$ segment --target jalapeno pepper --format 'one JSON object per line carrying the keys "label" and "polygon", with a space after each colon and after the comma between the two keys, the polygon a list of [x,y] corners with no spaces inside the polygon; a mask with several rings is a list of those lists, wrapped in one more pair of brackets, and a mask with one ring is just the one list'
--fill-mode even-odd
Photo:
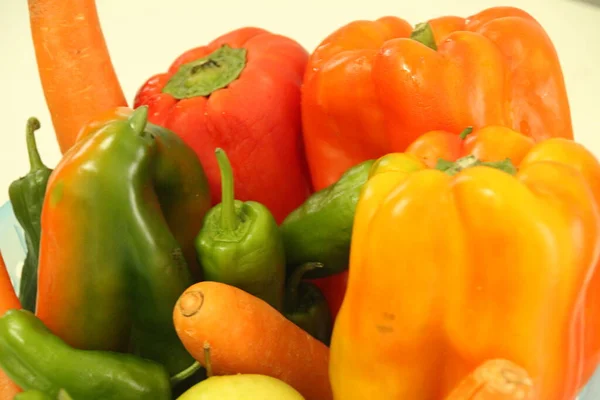
{"label": "jalapeno pepper", "polygon": [[298,208],[288,215],[280,227],[283,239],[288,268],[288,272],[302,264],[309,262],[321,262],[324,266],[306,272],[305,278],[319,278],[334,275],[347,269],[349,261],[350,242],[355,210],[359,195],[363,186],[367,179],[373,160],[369,160],[356,165],[345,172],[337,182],[315,193]]}
{"label": "jalapeno pepper", "polygon": [[203,226],[196,239],[196,249],[205,279],[235,286],[262,299],[278,310],[282,310],[285,285],[285,257],[283,244],[277,224],[272,214],[264,205],[253,201],[242,202],[234,198],[234,182],[232,169],[226,154],[222,149],[216,149],[216,156],[221,171],[222,185],[222,202],[213,207],[206,215]]}
{"label": "jalapeno pepper", "polygon": [[285,304],[286,306],[284,314],[288,319],[325,344],[329,346],[332,330],[332,320],[327,301],[319,288],[312,283],[303,280],[303,276],[308,272],[318,268],[324,268],[323,264],[319,263],[306,263],[297,268],[288,279]]}
{"label": "jalapeno pepper", "polygon": [[40,128],[40,123],[34,116],[27,121],[26,132],[27,148],[30,165],[30,171],[24,176],[13,182],[9,187],[9,198],[12,204],[15,216],[24,232],[27,250],[26,256],[22,270],[19,291],[19,297],[22,307],[34,312],[37,292],[37,272],[41,229],[40,224],[43,201],[48,181],[52,171],[42,161],[36,145],[35,131]]}
{"label": "jalapeno pepper", "polygon": [[77,349],[71,347],[47,328],[39,318],[29,311],[12,309],[6,312],[0,319],[0,367],[21,387],[26,390],[36,390],[55,399],[62,390],[75,399],[98,400],[116,399],[120,400],[137,399],[170,400],[172,396],[171,388],[201,368],[198,362],[193,363],[187,368],[171,378],[163,365],[131,354]]}

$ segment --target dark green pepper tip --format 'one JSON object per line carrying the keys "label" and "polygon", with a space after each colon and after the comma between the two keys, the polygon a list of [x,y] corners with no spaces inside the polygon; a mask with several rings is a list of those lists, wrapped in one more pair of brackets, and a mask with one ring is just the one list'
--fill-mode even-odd
{"label": "dark green pepper tip", "polygon": [[323,263],[319,262],[308,262],[301,265],[294,270],[290,276],[288,280],[286,298],[286,308],[289,310],[296,310],[299,306],[299,294],[298,294],[300,286],[306,273],[313,270],[324,267]]}
{"label": "dark green pepper tip", "polygon": [[202,368],[202,365],[198,362],[196,361],[189,367],[173,376],[171,376],[170,381],[172,387],[176,386],[183,381],[191,377],[192,376]]}
{"label": "dark green pepper tip", "polygon": [[285,316],[291,321],[311,335],[325,344],[329,346],[331,336],[333,323],[328,304],[323,294],[317,286],[309,282],[303,281],[303,278],[306,273],[325,266],[319,262],[309,262],[301,265],[294,270],[287,283]]}
{"label": "dark green pepper tip", "polygon": [[232,167],[228,158],[224,150],[218,147],[215,152],[221,175],[222,192],[221,211],[221,229],[228,231],[234,231],[238,225],[238,219],[235,210],[235,204],[234,183]]}
{"label": "dark green pepper tip", "polygon": [[135,134],[139,135],[143,134],[145,129],[148,122],[148,106],[140,106],[134,110],[134,112],[130,115],[128,120],[131,127]]}

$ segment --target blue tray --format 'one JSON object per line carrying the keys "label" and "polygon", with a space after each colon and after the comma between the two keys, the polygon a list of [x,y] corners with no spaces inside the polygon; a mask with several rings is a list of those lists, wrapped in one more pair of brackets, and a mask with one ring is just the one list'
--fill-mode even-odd
{"label": "blue tray", "polygon": [[[20,274],[26,252],[26,246],[22,230],[14,215],[10,202],[6,202],[0,209],[0,250],[6,263],[13,286],[18,287],[20,280]],[[595,374],[587,385],[575,400],[600,400],[600,365]]]}

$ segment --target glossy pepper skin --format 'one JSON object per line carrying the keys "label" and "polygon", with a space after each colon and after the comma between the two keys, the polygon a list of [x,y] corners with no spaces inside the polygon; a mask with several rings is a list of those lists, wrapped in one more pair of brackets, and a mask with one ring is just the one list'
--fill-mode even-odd
{"label": "glossy pepper skin", "polygon": [[193,360],[177,337],[172,320],[172,309],[181,293],[194,282],[177,237],[194,242],[184,236],[191,224],[199,230],[203,214],[209,206],[209,198],[202,167],[190,149],[173,133],[146,122],[147,109],[143,107],[128,115],[123,110],[95,128],[89,129],[65,155],[51,176],[42,212],[42,232],[40,250],[38,293],[36,313],[49,329],[71,346],[81,349],[129,352],[164,364],[170,374],[174,374],[189,366]]}
{"label": "glossy pepper skin", "polygon": [[35,312],[35,306],[37,290],[37,275],[40,237],[41,233],[40,221],[45,192],[49,178],[52,172],[42,161],[38,151],[35,139],[35,131],[40,128],[39,120],[33,117],[27,121],[26,135],[28,155],[30,163],[30,171],[24,176],[13,182],[9,187],[9,196],[16,218],[23,230],[27,249],[26,257],[23,265],[19,291],[19,299],[23,308]]}
{"label": "glossy pepper skin", "polygon": [[[597,367],[600,345],[598,336],[600,305],[598,301],[600,237],[600,163],[589,151],[569,139],[555,138],[539,142],[504,127],[486,127],[462,139],[450,132],[433,132],[409,147],[410,153],[392,153],[377,161],[358,204],[353,232],[348,288],[332,334],[330,374],[335,398],[347,400],[369,398],[439,400],[480,364],[499,357],[521,366],[535,382],[535,400],[572,400]],[[463,168],[447,169],[444,161],[459,161]],[[514,175],[498,168],[512,164]]]}
{"label": "glossy pepper skin", "polygon": [[239,288],[265,301],[278,310],[282,311],[285,286],[285,254],[282,240],[274,217],[264,205],[253,201],[243,202],[235,199],[233,172],[227,154],[220,148],[215,151],[222,176],[222,202],[210,209],[205,218],[204,223],[196,239],[196,249],[205,280],[225,283]]}
{"label": "glossy pepper skin", "polygon": [[38,390],[55,399],[63,388],[73,399],[113,399],[117,400],[138,399],[171,399],[171,389],[170,378],[163,365],[128,354],[74,349],[48,330],[46,326],[33,314],[26,310],[9,310],[0,320],[0,367],[25,390]]}
{"label": "glossy pepper skin", "polygon": [[303,85],[302,110],[305,146],[314,189],[319,190],[338,180],[343,172],[362,161],[377,158],[391,152],[401,152],[420,135],[431,130],[443,130],[458,134],[468,125],[477,129],[490,125],[507,126],[537,140],[558,137],[573,138],[570,110],[561,67],[553,44],[541,25],[531,16],[520,9],[509,7],[495,7],[466,18],[452,16],[433,19],[415,29],[405,20],[388,16],[374,21],[356,21],[340,28],[325,39],[310,56]]}
{"label": "glossy pepper skin", "polygon": [[148,105],[150,122],[166,127],[178,134],[196,153],[204,166],[210,185],[213,206],[221,202],[220,173],[213,154],[216,148],[223,148],[230,158],[237,181],[237,198],[243,201],[256,201],[269,208],[279,223],[309,196],[311,189],[301,136],[300,89],[308,56],[307,51],[291,39],[256,28],[241,28],[219,37],[209,44],[185,52],[172,64],[167,72],[154,75],[138,90],[134,106]]}
{"label": "glossy pepper skin", "polygon": [[347,269],[349,260],[351,234],[356,205],[361,190],[368,177],[369,169],[375,160],[368,160],[350,168],[338,181],[328,187],[313,194],[298,208],[291,212],[280,226],[284,244],[287,264],[292,269],[309,262],[318,262],[323,264],[323,268],[316,268],[306,271],[305,278],[320,278],[337,274]]}
{"label": "glossy pepper skin", "polygon": [[285,310],[284,315],[291,321],[320,341],[328,346],[331,338],[332,326],[332,318],[326,298],[318,287],[312,283],[302,280],[306,273],[319,268],[324,268],[323,263],[305,263],[294,270],[288,280],[286,294]]}
{"label": "glossy pepper skin", "polygon": [[73,400],[66,391],[62,390],[58,392],[57,396],[51,396],[46,394],[42,391],[38,390],[30,390],[20,393],[19,395],[15,396],[13,400]]}

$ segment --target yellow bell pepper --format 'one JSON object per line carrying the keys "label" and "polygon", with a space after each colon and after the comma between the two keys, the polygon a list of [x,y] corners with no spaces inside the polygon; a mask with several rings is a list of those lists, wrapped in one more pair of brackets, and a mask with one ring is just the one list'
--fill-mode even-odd
{"label": "yellow bell pepper", "polygon": [[348,288],[335,325],[331,347],[330,377],[336,400],[398,399],[443,400],[462,379],[487,360],[504,359],[523,367],[533,381],[536,400],[572,400],[597,367],[600,353],[600,272],[596,271],[600,248],[600,163],[587,149],[571,140],[555,138],[537,143],[507,128],[486,127],[465,137],[438,131],[423,135],[403,153],[388,154],[376,162],[359,201],[353,229]]}

